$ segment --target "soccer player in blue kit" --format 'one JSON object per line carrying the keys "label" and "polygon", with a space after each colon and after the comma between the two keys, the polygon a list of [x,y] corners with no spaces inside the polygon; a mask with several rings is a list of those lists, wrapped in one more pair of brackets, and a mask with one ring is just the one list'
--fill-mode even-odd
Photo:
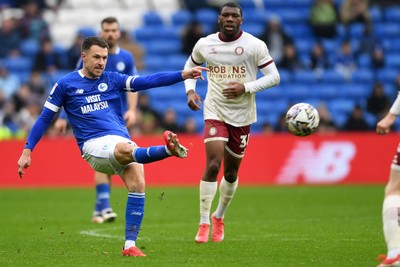
{"label": "soccer player in blue kit", "polygon": [[[100,37],[106,41],[109,47],[109,52],[105,71],[114,71],[132,76],[137,74],[137,72],[134,59],[131,53],[119,47],[118,44],[121,34],[118,20],[114,17],[106,17],[101,22],[101,26]],[[92,222],[96,223],[111,222],[115,220],[117,215],[113,210],[110,203],[110,188],[112,176],[99,172],[95,171],[94,178],[96,189],[96,198],[95,205],[92,217]],[[138,93],[121,92],[122,110],[125,122],[128,129],[133,126],[136,120],[136,112]],[[58,132],[65,133],[67,126],[67,118],[63,109],[54,125],[54,127]],[[142,163],[134,165],[135,175],[143,176],[144,171]],[[81,69],[83,65],[81,58],[77,65],[77,69]]]}
{"label": "soccer player in blue kit", "polygon": [[135,245],[140,230],[144,214],[145,196],[145,177],[134,175],[134,162],[145,164],[164,159],[171,156],[182,158],[187,157],[187,149],[178,143],[177,135],[167,130],[164,134],[166,145],[143,148],[138,147],[131,139],[122,116],[121,91],[127,91],[134,92],[149,89],[153,87],[167,86],[188,79],[203,79],[202,71],[208,69],[203,67],[197,67],[186,70],[171,72],[163,72],[141,77],[125,75],[115,72],[104,71],[107,62],[108,52],[108,44],[102,39],[98,37],[87,37],[82,44],[82,54],[83,68],[77,71],[72,72],[59,79],[52,88],[41,113],[30,132],[18,163],[18,174],[22,178],[31,163],[31,153],[51,123],[56,113],[63,107],[68,117],[83,158],[89,163],[94,170],[110,175],[117,174],[122,178],[128,190],[128,195],[126,207],[125,243],[121,253],[125,256],[147,256]]}

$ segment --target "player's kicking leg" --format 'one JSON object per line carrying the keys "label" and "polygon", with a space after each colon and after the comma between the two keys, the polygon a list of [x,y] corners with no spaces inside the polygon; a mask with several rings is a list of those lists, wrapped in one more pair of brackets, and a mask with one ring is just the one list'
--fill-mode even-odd
{"label": "player's kicking leg", "polygon": [[167,147],[167,148],[171,154],[177,157],[182,158],[186,158],[187,156],[187,149],[179,143],[179,141],[176,134],[170,131],[165,131],[164,133],[164,137]]}

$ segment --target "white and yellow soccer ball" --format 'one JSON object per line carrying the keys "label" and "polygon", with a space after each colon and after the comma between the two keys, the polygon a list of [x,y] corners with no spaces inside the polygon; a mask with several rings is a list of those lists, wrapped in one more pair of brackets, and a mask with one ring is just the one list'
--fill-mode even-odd
{"label": "white and yellow soccer ball", "polygon": [[297,136],[307,136],[313,133],[317,130],[319,123],[319,116],[318,112],[316,108],[310,104],[306,103],[297,103],[289,108],[286,115],[286,125],[289,131],[293,134]]}

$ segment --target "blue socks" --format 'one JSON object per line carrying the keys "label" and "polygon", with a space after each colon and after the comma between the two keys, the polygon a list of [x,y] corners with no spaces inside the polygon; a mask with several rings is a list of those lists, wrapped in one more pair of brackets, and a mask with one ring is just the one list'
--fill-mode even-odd
{"label": "blue socks", "polygon": [[135,161],[139,163],[148,163],[161,160],[166,158],[170,156],[167,152],[165,145],[161,145],[163,146],[151,146],[147,148],[137,148],[133,151],[132,155]]}
{"label": "blue socks", "polygon": [[110,185],[108,184],[100,184],[96,185],[96,202],[95,211],[97,212],[101,212],[102,210],[110,208]]}
{"label": "blue socks", "polygon": [[128,196],[126,208],[126,219],[125,236],[125,240],[131,240],[136,241],[139,233],[144,215],[145,193],[129,193]]}

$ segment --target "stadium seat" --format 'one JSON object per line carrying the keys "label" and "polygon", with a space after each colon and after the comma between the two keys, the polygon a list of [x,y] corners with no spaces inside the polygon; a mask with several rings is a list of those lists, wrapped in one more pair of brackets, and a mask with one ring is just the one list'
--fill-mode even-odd
{"label": "stadium seat", "polygon": [[145,48],[147,54],[150,55],[156,55],[167,56],[171,54],[181,53],[181,42],[178,40],[165,40],[163,41],[160,39],[149,42],[147,42]]}
{"label": "stadium seat", "polygon": [[263,25],[265,24],[255,23],[250,23],[248,22],[242,25],[242,29],[246,32],[247,32],[257,37],[259,37],[263,34],[265,26]]}
{"label": "stadium seat", "polygon": [[291,72],[287,70],[283,69],[279,69],[280,79],[280,84],[285,84],[289,83],[293,81],[293,76]]}
{"label": "stadium seat", "polygon": [[33,61],[28,57],[9,57],[5,59],[4,62],[10,72],[30,72],[33,66]]}
{"label": "stadium seat", "polygon": [[341,74],[334,70],[327,70],[322,74],[321,78],[322,82],[326,83],[337,84],[341,84],[347,82],[343,76]]}
{"label": "stadium seat", "polygon": [[206,33],[208,33],[212,32],[217,22],[218,17],[218,13],[216,10],[207,8],[201,8],[196,11],[194,15],[195,16],[195,20],[201,23]]}
{"label": "stadium seat", "polygon": [[306,70],[299,70],[295,72],[294,72],[293,76],[294,80],[294,82],[301,84],[312,84],[317,82],[318,80],[318,78],[314,71]]}
{"label": "stadium seat", "polygon": [[83,36],[85,38],[91,36],[96,36],[98,35],[95,29],[91,27],[80,27],[78,30],[78,34]]}
{"label": "stadium seat", "polygon": [[400,7],[396,6],[391,6],[393,7],[387,8],[384,11],[384,16],[386,21],[389,22],[395,22],[400,23]]}
{"label": "stadium seat", "polygon": [[158,36],[160,26],[144,26],[133,30],[131,33],[131,37],[139,42],[145,42],[153,39]]}
{"label": "stadium seat", "polygon": [[368,54],[361,54],[357,59],[357,63],[359,68],[364,69],[370,69],[371,67],[371,56]]}
{"label": "stadium seat", "polygon": [[383,13],[379,7],[373,7],[375,6],[369,8],[369,10],[370,16],[373,23],[377,23],[382,22],[383,18]]}
{"label": "stadium seat", "polygon": [[40,45],[38,40],[36,39],[28,39],[21,42],[19,48],[23,56],[29,57],[33,59],[34,59],[36,55],[40,50]]}
{"label": "stadium seat", "polygon": [[262,24],[264,27],[268,18],[267,19],[266,13],[262,10],[243,10],[243,17],[245,21],[246,22],[241,25],[243,26],[247,23],[253,23]]}
{"label": "stadium seat", "polygon": [[372,70],[364,68],[365,69],[359,69],[352,73],[352,82],[355,83],[372,84],[374,79],[374,74]]}
{"label": "stadium seat", "polygon": [[160,26],[164,25],[164,22],[161,16],[158,12],[152,11],[148,11],[150,12],[145,13],[143,17],[143,21],[145,26]]}
{"label": "stadium seat", "polygon": [[341,88],[340,87],[333,84],[329,84],[322,83],[318,84],[315,84],[310,86],[312,93],[312,95],[319,99],[324,100],[328,100],[336,98],[340,93]]}
{"label": "stadium seat", "polygon": [[334,113],[333,117],[341,113],[350,114],[354,108],[356,104],[352,99],[342,98],[335,98],[337,99],[333,99],[327,102],[328,108],[333,115]]}
{"label": "stadium seat", "polygon": [[350,84],[345,84],[341,85],[338,91],[341,91],[339,92],[338,92],[340,96],[346,98],[351,99],[354,101],[359,101],[363,99],[365,99],[369,97],[371,91],[372,83],[368,84],[369,83],[361,84],[354,83]]}
{"label": "stadium seat", "polygon": [[187,25],[193,21],[193,14],[187,10],[179,10],[177,11],[171,15],[171,22],[173,26],[176,26],[183,27]]}
{"label": "stadium seat", "polygon": [[388,22],[384,23],[376,23],[375,25],[375,29],[376,37],[380,39],[385,38],[396,38],[400,37],[400,30],[399,23],[391,22]]}
{"label": "stadium seat", "polygon": [[400,68],[400,53],[388,53],[385,58],[386,60],[386,67],[391,68],[393,68],[399,70]]}
{"label": "stadium seat", "polygon": [[388,68],[381,69],[376,72],[376,76],[377,80],[382,82],[383,83],[395,83],[397,76],[400,74],[398,69]]}

